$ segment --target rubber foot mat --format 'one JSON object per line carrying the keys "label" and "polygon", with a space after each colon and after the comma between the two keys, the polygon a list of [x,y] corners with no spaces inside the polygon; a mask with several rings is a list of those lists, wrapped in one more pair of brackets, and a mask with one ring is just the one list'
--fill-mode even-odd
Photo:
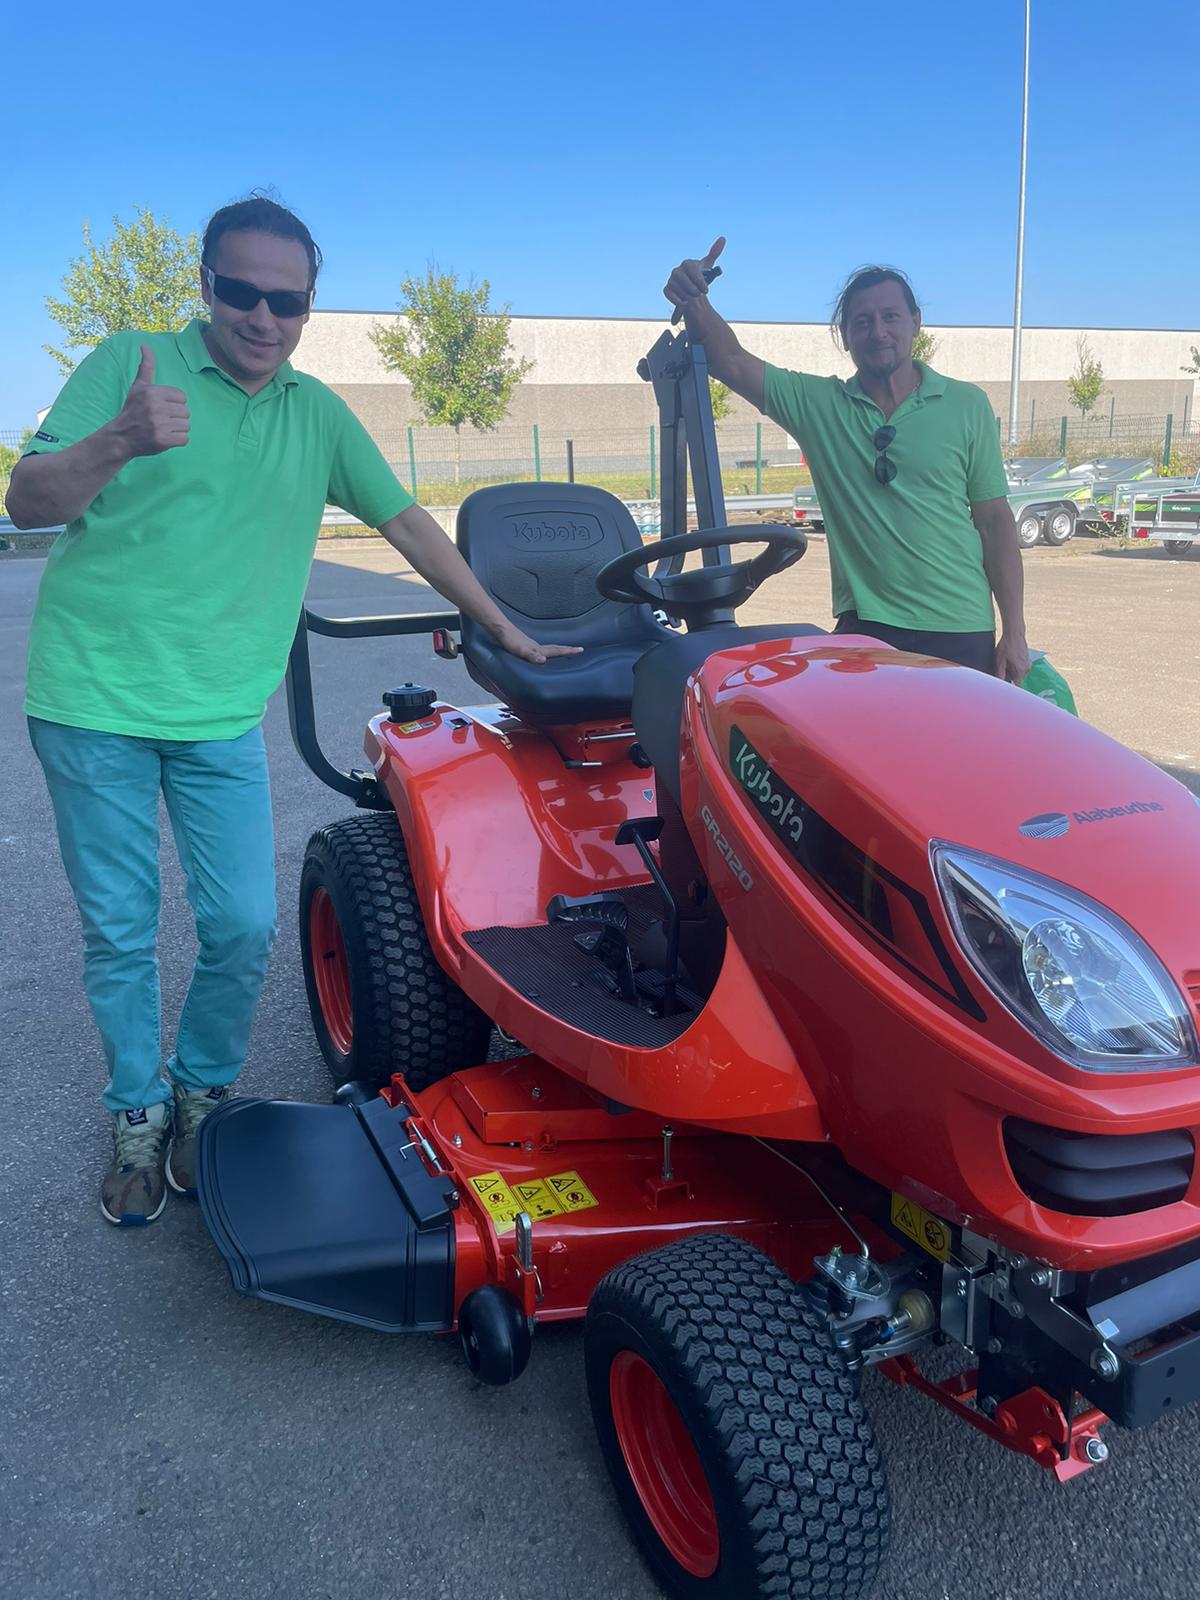
{"label": "rubber foot mat", "polygon": [[[580,1030],[615,1043],[648,1049],[662,1048],[680,1036],[696,1018],[701,1002],[686,989],[679,993],[686,1008],[671,1016],[655,1017],[607,992],[595,978],[601,963],[574,943],[581,924],[556,923],[529,927],[496,927],[465,932],[464,939],[497,975],[547,1013]],[[640,935],[662,914],[662,900],[655,886],[649,885],[621,892],[629,913],[629,938],[636,950]]]}

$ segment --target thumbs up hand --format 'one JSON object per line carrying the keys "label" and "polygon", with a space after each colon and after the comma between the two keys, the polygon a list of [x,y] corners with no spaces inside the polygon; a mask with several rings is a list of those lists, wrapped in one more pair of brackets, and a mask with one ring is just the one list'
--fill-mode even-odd
{"label": "thumbs up hand", "polygon": [[139,368],[130,387],[121,411],[114,420],[114,428],[130,457],[154,455],[188,444],[190,422],[186,396],[181,389],[155,384],[156,357],[150,346],[142,344]]}

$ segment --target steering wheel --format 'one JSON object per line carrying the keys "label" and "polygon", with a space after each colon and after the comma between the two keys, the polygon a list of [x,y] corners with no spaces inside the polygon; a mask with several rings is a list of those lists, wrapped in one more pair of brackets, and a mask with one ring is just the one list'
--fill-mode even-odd
{"label": "steering wheel", "polygon": [[[628,551],[605,564],[596,575],[597,587],[604,598],[631,604],[649,604],[683,620],[691,630],[731,621],[734,610],[753,594],[764,581],[797,562],[808,548],[805,533],[782,525],[742,526],[693,531],[656,541],[650,545]],[[666,559],[723,545],[742,545],[762,542],[768,547],[750,560],[723,563],[653,578],[640,569]]]}

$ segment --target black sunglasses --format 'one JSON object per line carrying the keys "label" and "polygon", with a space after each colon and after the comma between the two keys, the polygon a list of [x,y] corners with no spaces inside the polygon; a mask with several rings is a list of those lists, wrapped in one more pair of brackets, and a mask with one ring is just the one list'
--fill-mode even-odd
{"label": "black sunglasses", "polygon": [[896,438],[896,428],[891,425],[883,425],[877,429],[873,437],[873,445],[877,455],[874,464],[874,476],[881,485],[887,485],[895,479],[898,470],[896,464],[886,453]]}
{"label": "black sunglasses", "polygon": [[312,291],[298,291],[285,289],[266,291],[246,281],[217,274],[210,268],[205,268],[212,293],[225,304],[240,311],[250,311],[265,299],[272,316],[285,319],[301,317],[307,314],[311,307]]}

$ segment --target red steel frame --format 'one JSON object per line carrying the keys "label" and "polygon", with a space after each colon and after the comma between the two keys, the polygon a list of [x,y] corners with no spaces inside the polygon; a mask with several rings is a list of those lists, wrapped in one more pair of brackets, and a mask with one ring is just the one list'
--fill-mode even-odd
{"label": "red steel frame", "polygon": [[970,1404],[978,1398],[975,1371],[958,1374],[937,1383],[922,1375],[912,1357],[902,1356],[880,1363],[879,1371],[900,1387],[914,1387],[979,1431],[1014,1452],[1028,1456],[1045,1469],[1052,1471],[1059,1481],[1068,1481],[1098,1464],[1087,1455],[1089,1442],[1099,1438],[1099,1427],[1108,1417],[1094,1407],[1068,1418],[1056,1400],[1039,1387],[1030,1388],[997,1405],[991,1418]]}
{"label": "red steel frame", "polygon": [[[644,1113],[614,1114],[596,1097],[536,1057],[525,1056],[460,1073],[416,1095],[397,1074],[384,1094],[391,1104],[405,1103],[415,1110],[408,1126],[414,1138],[424,1138],[455,1180],[456,1307],[476,1288],[493,1282],[509,1290],[527,1316],[545,1322],[580,1319],[600,1278],[624,1260],[700,1231],[733,1233],[761,1249],[796,1279],[811,1276],[813,1258],[835,1246],[855,1250],[858,1242],[793,1163],[752,1139],[687,1126],[671,1128],[669,1177],[665,1177],[662,1122]],[[1057,1401],[1036,1386],[1008,1399],[989,1417],[971,1404],[977,1398],[974,1372],[935,1382],[925,1377],[910,1356],[881,1362],[880,1371],[900,1386],[919,1390],[987,1436],[1034,1461],[1064,1482],[1095,1465],[1086,1452],[1106,1417],[1094,1409],[1068,1421]],[[518,1260],[514,1228],[498,1226],[470,1179],[498,1171],[509,1189],[566,1171],[579,1173],[597,1205],[534,1221],[531,1273]],[[676,1554],[705,1562],[703,1539]],[[855,1222],[877,1239],[866,1219]],[[665,1536],[680,1533],[668,1519]]]}
{"label": "red steel frame", "polygon": [[[457,1074],[414,1096],[398,1074],[384,1095],[394,1104],[402,1100],[415,1110],[412,1132],[424,1134],[453,1178],[461,1201],[456,1216],[456,1306],[483,1283],[498,1282],[514,1290],[527,1313],[547,1322],[580,1318],[599,1279],[622,1261],[700,1230],[732,1232],[761,1248],[794,1277],[808,1274],[813,1256],[836,1242],[854,1249],[853,1238],[819,1202],[802,1172],[752,1139],[723,1136],[689,1124],[671,1124],[671,1176],[664,1177],[664,1120],[644,1114],[611,1112],[601,1099],[536,1057],[526,1056]],[[518,1185],[576,1171],[596,1204],[533,1221],[534,1258],[539,1284],[519,1273],[512,1227],[498,1229],[470,1179],[498,1170],[513,1193]]]}

